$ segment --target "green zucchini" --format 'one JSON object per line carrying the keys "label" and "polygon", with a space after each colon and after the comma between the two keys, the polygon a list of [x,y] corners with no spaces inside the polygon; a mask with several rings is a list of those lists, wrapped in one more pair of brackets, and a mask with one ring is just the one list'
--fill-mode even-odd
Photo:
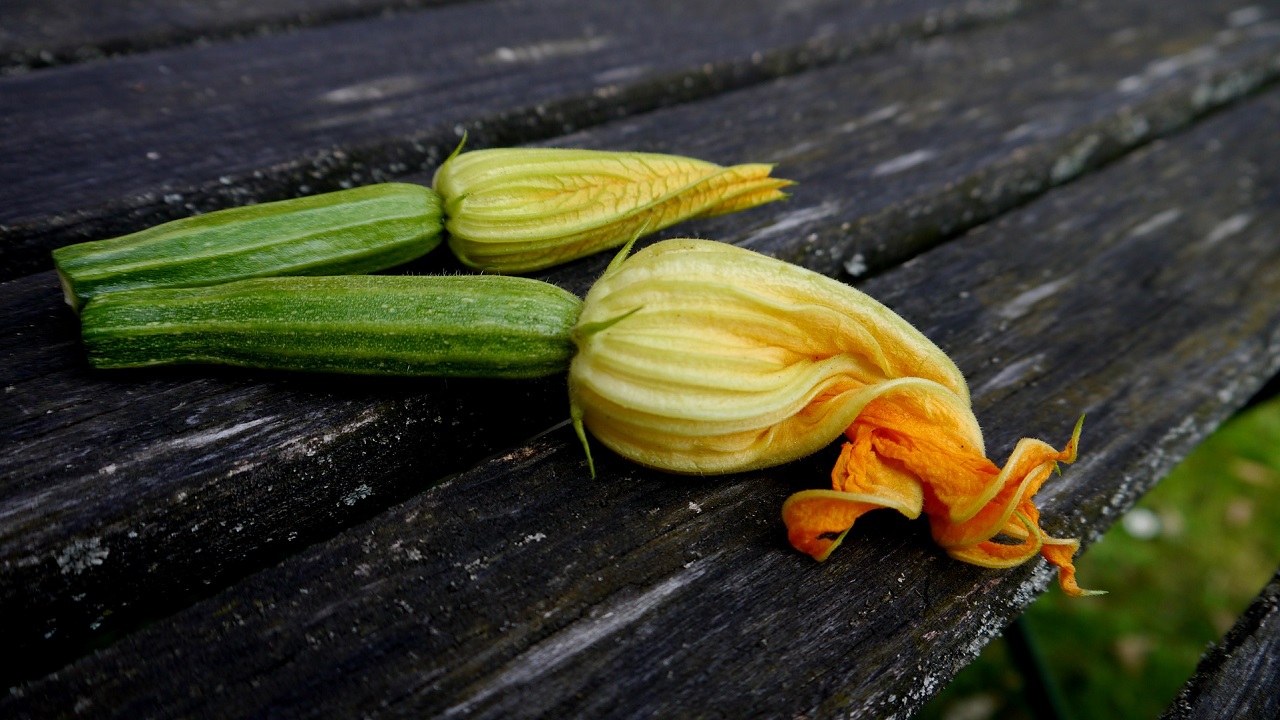
{"label": "green zucchini", "polygon": [[427,253],[441,242],[442,202],[433,189],[411,184],[384,183],[331,193],[218,211],[174,221],[125,236],[59,248],[53,254],[68,304],[77,310],[91,297],[108,292],[147,288],[205,286],[249,278],[283,275],[337,275],[369,273],[401,264]]}
{"label": "green zucchini", "polygon": [[262,278],[197,288],[153,289],[104,294],[90,300],[82,311],[82,335],[92,365],[104,369],[192,363],[211,363],[260,368],[381,375],[527,378],[566,372],[575,349],[570,334],[583,304],[576,296],[553,285],[531,279],[496,276],[339,276]]}

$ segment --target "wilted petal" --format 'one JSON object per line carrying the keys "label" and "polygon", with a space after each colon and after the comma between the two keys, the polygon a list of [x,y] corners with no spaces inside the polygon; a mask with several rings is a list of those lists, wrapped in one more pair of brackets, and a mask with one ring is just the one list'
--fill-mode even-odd
{"label": "wilted petal", "polygon": [[1106,594],[1106,591],[1086,590],[1080,588],[1075,579],[1075,569],[1073,563],[1073,557],[1079,548],[1079,541],[1075,539],[1061,539],[1045,536],[1043,540],[1042,554],[1050,563],[1058,568],[1059,574],[1059,585],[1066,594],[1075,597],[1082,597]]}
{"label": "wilted petal", "polygon": [[1014,567],[1023,563],[1040,553],[1043,547],[1044,536],[1036,524],[1025,515],[1018,512],[1001,533],[1013,539],[1021,539],[1021,543],[1003,543],[992,540],[986,540],[967,546],[948,548],[948,554],[953,558],[984,567],[1002,569]]}
{"label": "wilted petal", "polygon": [[[1039,527],[1039,512],[1031,499],[1059,464],[1075,461],[1082,422],[1078,422],[1067,445],[1061,452],[1038,440],[1022,439],[1002,470],[983,455],[981,435],[969,407],[942,387],[918,383],[885,392],[866,405],[846,433],[850,440],[833,472],[833,488],[840,490],[853,479],[859,488],[901,484],[903,474],[917,481],[923,491],[923,512],[928,515],[934,540],[955,559],[991,568],[1015,567],[1040,553],[1060,568],[1062,589],[1073,595],[1085,594],[1075,586],[1071,557],[1079,542],[1049,538]],[[784,510],[793,546],[812,555],[815,548],[823,550],[820,560],[831,551],[811,536],[815,527],[796,526]],[[821,533],[844,532],[849,528],[823,527]],[[851,524],[857,517],[848,513],[841,518]]]}
{"label": "wilted petal", "polygon": [[[862,514],[879,508],[892,508],[913,519],[920,515],[924,499],[922,486],[916,477],[890,464],[886,464],[863,443],[846,443],[832,473],[833,490],[809,490],[793,494],[783,505],[782,513],[791,545],[822,562],[838,546],[854,523]],[[869,467],[877,466],[873,472],[848,472],[849,468]]]}
{"label": "wilted petal", "polygon": [[458,154],[446,161],[435,175],[434,188],[444,197],[450,246],[464,263],[487,270],[506,273],[526,272],[550,266],[623,244],[637,235],[655,232],[685,219],[730,213],[782,198],[789,181],[770,177],[771,164],[751,164],[726,167],[694,159],[660,154],[566,149],[521,148],[484,150]]}
{"label": "wilted petal", "polygon": [[973,505],[985,499],[985,503],[974,513],[958,513],[951,511],[930,513],[935,542],[944,547],[962,546],[990,538],[1006,525],[1016,509],[1038,520],[1038,512],[1030,500],[1053,472],[1058,462],[1071,463],[1075,460],[1082,423],[1078,422],[1069,442],[1061,452],[1041,441],[1027,438],[1020,440],[1005,466],[993,479],[990,486],[974,496],[974,500],[966,505]]}
{"label": "wilted petal", "polygon": [[904,476],[900,485],[883,487],[883,494],[867,494],[822,490],[808,490],[793,494],[784,504],[782,512],[792,546],[819,561],[825,560],[840,543],[859,517],[867,512],[884,508],[892,508],[913,519],[919,515],[922,496],[919,484]]}

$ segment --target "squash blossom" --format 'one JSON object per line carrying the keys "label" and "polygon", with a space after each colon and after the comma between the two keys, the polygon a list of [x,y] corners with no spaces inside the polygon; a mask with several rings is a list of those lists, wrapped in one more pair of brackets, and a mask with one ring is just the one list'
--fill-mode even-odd
{"label": "squash blossom", "polygon": [[444,198],[450,246],[462,263],[497,273],[521,273],[545,268],[619,245],[639,235],[655,232],[683,220],[729,213],[787,197],[780,189],[793,183],[769,176],[772,165],[750,164],[727,167],[684,157],[647,153],[562,149],[516,149],[456,152],[438,169],[432,185]]}
{"label": "squash blossom", "polygon": [[863,512],[890,507],[911,518],[927,514],[935,541],[954,558],[987,567],[1011,567],[1040,554],[1059,568],[1060,585],[1071,595],[1089,594],[1076,586],[1072,559],[1079,542],[1045,535],[1032,497],[1060,463],[1075,460],[1080,425],[1062,452],[1038,440],[1023,439],[1002,469],[987,459],[964,377],[944,352],[891,310],[858,290],[802,268],[721,242],[679,239],[657,243],[626,259],[624,249],[589,292],[573,334],[578,350],[568,374],[573,422],[585,446],[585,430],[623,457],[665,471],[693,474],[737,472],[785,463],[821,450],[843,434],[848,439],[833,471],[833,489],[802,491],[787,500],[782,510],[792,546],[824,561]]}

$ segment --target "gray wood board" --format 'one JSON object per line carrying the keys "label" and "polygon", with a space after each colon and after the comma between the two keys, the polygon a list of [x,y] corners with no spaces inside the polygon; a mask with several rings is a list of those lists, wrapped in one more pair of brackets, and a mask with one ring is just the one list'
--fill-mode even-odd
{"label": "gray wood board", "polygon": [[1222,640],[1203,657],[1194,675],[1162,718],[1166,720],[1263,720],[1280,717],[1280,639],[1280,569]]}
{"label": "gray wood board", "polygon": [[[664,717],[904,716],[919,708],[1047,585],[1051,576],[1041,562],[996,572],[951,561],[930,544],[925,525],[882,513],[865,517],[829,562],[819,565],[787,548],[777,510],[789,492],[824,484],[834,449],[788,467],[718,478],[690,479],[646,471],[598,449],[599,478],[590,480],[571,432],[562,427],[421,493],[391,510],[37,682],[15,688],[0,709],[15,717],[173,715],[255,716]],[[1002,458],[1023,434],[1062,443],[1079,413],[1088,412],[1081,459],[1039,494],[1048,532],[1093,539],[1275,372],[1280,364],[1280,168],[1267,160],[1280,151],[1280,93],[1268,93],[1072,184],[862,285],[941,344],[969,377],[992,457]],[[1089,556],[1080,559],[1083,584],[1089,585]]]}
{"label": "gray wood board", "polygon": [[631,113],[708,95],[839,60],[910,37],[983,23],[1046,4],[1046,0],[828,0],[784,5],[758,0],[681,3],[664,0],[509,0],[444,7],[391,17],[378,17],[241,42],[169,50],[0,78],[0,186],[6,187],[6,202],[0,209],[0,271],[7,277],[48,267],[48,250],[68,242],[108,237],[197,211],[372,182],[434,167],[458,142],[465,126],[477,147],[549,137]]}
{"label": "gray wood board", "polygon": [[[374,514],[438,480],[549,426],[565,415],[562,382],[498,384],[434,381],[363,381],[201,370],[125,373],[89,373],[51,273],[0,285],[0,353],[7,404],[0,411],[8,452],[0,460],[0,510],[8,519],[0,538],[0,609],[25,621],[0,630],[12,653],[1,677],[45,672],[66,662],[88,642],[104,642],[134,624],[175,610],[244,574]],[[1088,12],[1054,11],[1048,24],[1011,24],[954,39],[945,38],[562,138],[557,144],[680,151],[728,162],[758,150],[785,162],[779,172],[803,181],[793,199],[720,220],[675,228],[753,246],[834,275],[859,254],[870,227],[892,210],[904,218],[872,239],[914,252],[923,245],[915,237],[949,211],[952,228],[972,225],[1106,159],[1079,157],[1079,139],[1096,135],[1095,145],[1125,148],[1150,139],[1131,130],[1144,123],[1156,134],[1166,113],[1183,121],[1206,109],[1194,103],[1209,88],[1248,89],[1240,58],[1273,57],[1263,24],[1224,38],[1218,21],[1158,32],[1152,25],[1120,44],[1123,54],[1075,53],[1075,37],[1125,37],[1138,19],[1128,13],[1093,6]],[[545,275],[582,293],[607,259],[599,256]],[[970,197],[977,176],[993,189],[981,203]],[[439,270],[444,253],[413,269]],[[1177,69],[1149,79],[1148,68],[1172,65]],[[1052,177],[1063,157],[1072,159],[1068,172]],[[1044,82],[1044,67],[1057,63],[1054,82]],[[1034,187],[1018,181],[1025,177],[1046,178]],[[901,76],[916,78],[904,94]]]}
{"label": "gray wood board", "polygon": [[59,64],[96,60],[105,56],[132,53],[183,44],[246,37],[460,1],[458,0],[275,0],[269,3],[239,0],[138,0],[116,3],[105,13],[97,0],[8,0],[0,6],[0,71],[12,73]]}
{"label": "gray wood board", "polygon": [[[1164,13],[1168,5],[1139,3],[1082,3],[1076,7],[1045,12],[1029,20],[956,37],[946,37],[736,92],[689,109],[716,120],[698,130],[728,137],[704,151],[719,162],[755,156],[778,164],[776,174],[799,182],[788,202],[692,226],[692,232],[727,239],[830,275],[866,276],[897,264],[930,247],[1197,120],[1280,78],[1280,23],[1264,14],[1240,15],[1251,22],[1231,21],[1233,3],[1196,5],[1197,13]],[[654,133],[646,117],[558,138],[543,145],[617,147],[681,153],[690,141],[677,133]],[[605,254],[562,269],[545,274],[555,282],[585,292],[581,278],[595,278],[610,258]]]}

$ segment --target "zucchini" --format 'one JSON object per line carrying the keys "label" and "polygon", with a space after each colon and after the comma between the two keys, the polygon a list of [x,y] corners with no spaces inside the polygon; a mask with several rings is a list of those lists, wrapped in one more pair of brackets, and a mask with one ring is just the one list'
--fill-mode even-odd
{"label": "zucchini", "polygon": [[92,365],[99,368],[123,368],[171,364],[208,363],[260,368],[379,375],[526,378],[565,372],[575,350],[570,334],[581,308],[581,299],[553,285],[530,279],[494,276],[337,276],[261,278],[198,288],[153,289],[104,294],[89,301],[82,312],[82,335]]}
{"label": "zucchini", "polygon": [[441,243],[442,201],[432,189],[412,184],[384,183],[331,193],[224,210],[177,220],[121,237],[58,248],[53,254],[68,304],[78,311],[89,298],[108,292],[147,288],[206,286],[249,278],[282,275],[335,275],[367,273],[395,266],[425,254]]}

